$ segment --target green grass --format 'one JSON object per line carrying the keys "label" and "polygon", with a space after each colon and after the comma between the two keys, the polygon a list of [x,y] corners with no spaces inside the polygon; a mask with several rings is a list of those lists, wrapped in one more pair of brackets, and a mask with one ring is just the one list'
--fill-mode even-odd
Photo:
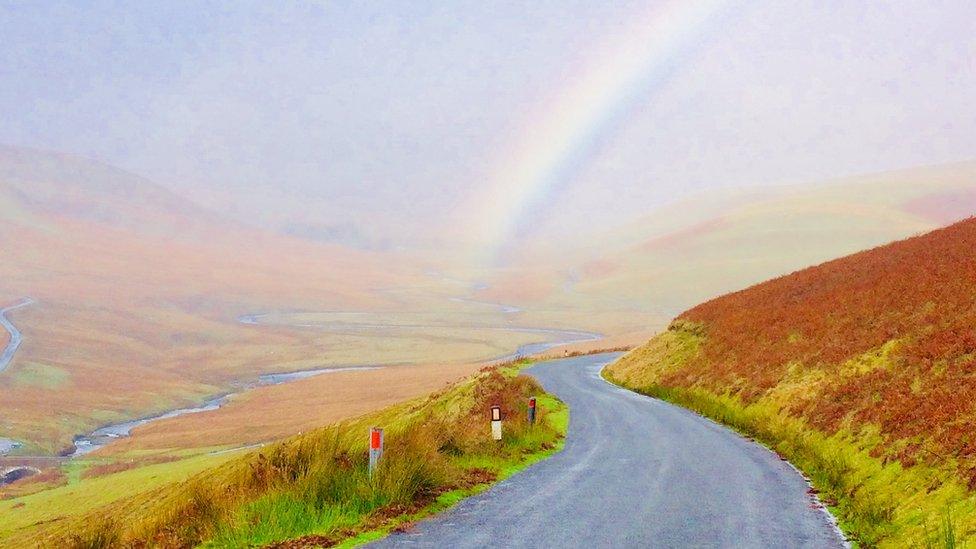
{"label": "green grass", "polygon": [[[368,416],[300,435],[243,455],[225,456],[225,463],[198,473],[185,480],[130,496],[86,504],[90,511],[48,522],[39,516],[0,537],[0,544],[89,547],[143,544],[165,547],[182,547],[200,544],[209,547],[257,546],[297,538],[310,543],[353,543],[382,536],[399,525],[440,510],[557,451],[569,420],[564,404],[545,394],[535,381],[514,371],[485,370],[474,378],[426,398],[417,399]],[[373,477],[367,474],[366,431],[371,424],[386,428],[387,452]],[[489,405],[498,403],[506,410],[505,434],[501,443],[489,440],[487,416]],[[177,461],[81,482],[101,483],[107,492],[122,479],[134,479],[145,470],[185,465]],[[533,427],[526,423],[526,407],[529,396],[539,396],[539,422]],[[139,484],[130,482],[115,489],[131,490]],[[55,501],[47,501],[37,509],[58,507]]]}
{"label": "green grass", "polygon": [[16,546],[11,540],[23,535],[29,535],[43,526],[48,528],[63,522],[72,522],[75,518],[160,487],[174,484],[228,461],[233,455],[212,456],[202,455],[175,462],[150,465],[102,477],[80,480],[81,473],[91,463],[87,460],[72,461],[66,471],[69,478],[69,484],[10,500],[0,500],[0,547]]}
{"label": "green grass", "polygon": [[[860,547],[956,547],[959,527],[963,525],[970,531],[976,512],[976,503],[966,488],[958,483],[951,471],[919,466],[906,469],[896,462],[885,463],[871,455],[870,441],[847,431],[827,436],[809,427],[801,420],[789,417],[774,403],[767,401],[746,405],[733,396],[715,394],[699,388],[671,388],[653,384],[642,386],[622,383],[609,368],[603,372],[608,380],[644,394],[688,408],[754,438],[786,458],[806,474],[839,521],[844,532]],[[950,506],[955,510],[951,516],[947,511]]]}
{"label": "green grass", "polygon": [[[792,365],[778,385],[753,401],[745,402],[727,388],[725,394],[687,380],[688,386],[675,386],[667,382],[688,363],[698,357],[707,334],[703,326],[685,321],[675,321],[673,327],[604,369],[602,374],[607,380],[629,389],[685,407],[754,438],[791,462],[807,475],[848,536],[859,545],[869,547],[959,547],[969,540],[976,541],[976,496],[957,475],[958,468],[953,457],[941,457],[936,461],[903,466],[901,460],[886,458],[881,449],[882,439],[878,426],[845,424],[834,434],[822,433],[798,415],[789,413],[796,404],[816,397],[818,386],[825,382],[825,373]],[[840,372],[866,372],[891,367],[890,355],[899,344],[896,339],[839,365]]]}
{"label": "green grass", "polygon": [[956,533],[956,527],[951,511],[951,507],[947,507],[941,520],[938,527],[930,530],[927,522],[923,524],[924,538],[924,542],[923,546],[927,549],[943,548],[950,549],[960,546]]}
{"label": "green grass", "polygon": [[417,512],[400,516],[380,528],[363,532],[340,543],[338,547],[355,547],[384,537],[398,527],[420,520],[451,508],[466,498],[483,492],[496,482],[503,480],[523,470],[531,465],[539,462],[562,450],[564,445],[564,436],[568,428],[569,411],[567,406],[550,395],[538,398],[538,405],[552,411],[545,419],[559,436],[552,447],[542,447],[538,442],[551,442],[551,437],[544,435],[536,436],[536,444],[529,443],[529,447],[536,447],[541,449],[518,457],[500,460],[489,456],[461,456],[454,462],[460,467],[467,470],[487,469],[497,474],[494,482],[477,484],[473,486],[451,490],[439,495],[435,501]]}
{"label": "green grass", "polygon": [[65,369],[50,365],[32,362],[18,368],[13,372],[12,379],[14,385],[18,387],[35,387],[54,390],[64,388],[70,381],[70,373]]}
{"label": "green grass", "polygon": [[[383,537],[402,525],[416,521],[449,508],[465,498],[483,491],[493,483],[508,477],[560,450],[568,424],[568,408],[550,394],[538,396],[538,405],[547,411],[544,424],[534,429],[524,425],[514,427],[506,420],[506,436],[500,444],[493,443],[465,448],[452,444],[437,449],[438,454],[447,456],[446,463],[440,464],[425,451],[414,446],[429,438],[429,434],[411,432],[415,440],[401,451],[386,455],[374,478],[368,476],[364,464],[338,477],[320,476],[309,484],[287,492],[271,494],[247,506],[221,528],[206,547],[236,547],[266,544],[301,536],[317,535],[345,546],[354,546]],[[474,481],[471,485],[451,488],[451,470],[462,480],[473,473],[490,473],[491,482]],[[520,361],[513,367],[503,367],[500,371],[509,383],[517,379],[518,371],[530,365],[529,361]],[[487,436],[487,421],[479,421],[472,428],[485,431],[481,438]]]}

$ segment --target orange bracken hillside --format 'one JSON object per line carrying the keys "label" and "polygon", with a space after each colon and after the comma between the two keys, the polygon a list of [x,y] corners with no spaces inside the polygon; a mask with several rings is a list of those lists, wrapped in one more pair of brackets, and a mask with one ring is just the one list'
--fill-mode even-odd
{"label": "orange bracken hillside", "polygon": [[[707,335],[698,357],[660,381],[666,385],[700,384],[715,390],[731,389],[748,401],[755,399],[780,384],[794,364],[827,372],[821,390],[790,402],[789,409],[825,431],[834,431],[844,424],[877,424],[889,452],[907,465],[936,456],[955,455],[970,487],[976,486],[976,219],[970,219],[938,231],[850,256],[702,304],[678,317],[704,326]],[[836,375],[844,363],[888,344],[886,360],[875,367],[862,367],[853,375]]]}
{"label": "orange bracken hillside", "polygon": [[864,546],[953,546],[954,540],[976,539],[976,217],[947,228],[835,260],[708,301],[680,315],[666,330],[606,369],[606,378],[635,390],[691,408],[757,438],[804,470],[834,509],[847,533]]}

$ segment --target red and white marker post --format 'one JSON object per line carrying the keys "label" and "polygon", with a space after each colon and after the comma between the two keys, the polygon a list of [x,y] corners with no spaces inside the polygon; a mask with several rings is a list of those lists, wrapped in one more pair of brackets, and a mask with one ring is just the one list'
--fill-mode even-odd
{"label": "red and white marker post", "polygon": [[536,415],[537,401],[536,397],[532,397],[529,399],[528,410],[528,420],[530,425],[534,425],[536,421]]}
{"label": "red and white marker post", "polygon": [[383,429],[374,427],[370,428],[369,445],[369,473],[371,477],[383,452],[383,446],[384,440]]}
{"label": "red and white marker post", "polygon": [[497,405],[493,405],[491,408],[491,426],[492,438],[496,441],[500,441],[502,438],[502,420],[501,407]]}

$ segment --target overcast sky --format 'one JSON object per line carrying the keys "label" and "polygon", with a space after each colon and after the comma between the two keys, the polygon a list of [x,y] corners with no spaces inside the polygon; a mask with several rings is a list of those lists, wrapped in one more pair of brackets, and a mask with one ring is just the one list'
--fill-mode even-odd
{"label": "overcast sky", "polygon": [[[518,230],[505,238],[555,225],[570,232],[585,223],[621,221],[682,194],[711,187],[817,180],[838,175],[976,158],[976,17],[970,2],[786,2],[710,3],[692,26],[657,17],[677,3],[557,0],[533,2],[87,2],[0,2],[0,142],[84,154],[145,175],[222,211],[262,222],[360,243],[410,243],[421,237],[485,237],[468,226],[481,224],[483,200],[486,188],[504,188],[505,167],[517,163],[535,126],[559,128],[560,117],[596,117],[598,123],[579,125],[544,173],[548,181],[509,214]],[[564,100],[617,56],[643,57],[640,46],[674,30],[675,38],[647,59],[639,78],[608,78],[575,104]],[[565,136],[531,135],[535,147]]]}

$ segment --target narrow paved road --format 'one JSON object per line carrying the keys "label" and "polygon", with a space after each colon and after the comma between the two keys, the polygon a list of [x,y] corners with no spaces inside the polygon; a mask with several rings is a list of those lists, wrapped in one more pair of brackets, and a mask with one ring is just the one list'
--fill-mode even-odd
{"label": "narrow paved road", "polygon": [[383,539],[374,546],[456,547],[842,547],[843,542],[826,515],[807,494],[808,485],[794,469],[767,450],[718,425],[681,408],[612,386],[598,377],[601,367],[619,355],[607,354],[544,362],[528,370],[551,392],[558,395],[571,406],[571,424],[565,450],[443,514],[418,524],[412,531]]}
{"label": "narrow paved road", "polygon": [[6,316],[8,312],[33,304],[33,300],[29,298],[25,298],[24,300],[15,305],[0,309],[0,324],[10,335],[10,340],[0,354],[0,372],[7,368],[22,342],[22,336],[20,332],[9,320]]}

